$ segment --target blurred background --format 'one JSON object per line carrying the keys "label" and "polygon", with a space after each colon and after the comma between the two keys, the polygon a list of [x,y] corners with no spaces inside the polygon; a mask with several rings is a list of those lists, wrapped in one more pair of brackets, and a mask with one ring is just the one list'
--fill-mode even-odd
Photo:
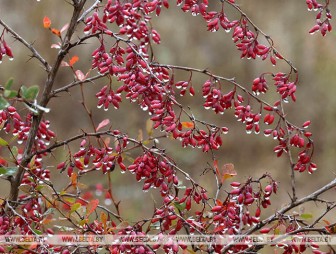
{"label": "blurred background", "polygon": [[[291,122],[300,125],[307,120],[312,120],[311,129],[315,143],[314,161],[318,164],[318,169],[312,176],[305,172],[297,176],[297,189],[299,197],[309,193],[322,186],[335,177],[336,151],[336,84],[336,53],[335,40],[336,32],[332,32],[324,38],[319,34],[309,35],[308,31],[315,23],[315,14],[307,11],[305,1],[281,0],[258,0],[248,1],[240,0],[239,5],[256,24],[272,38],[277,49],[298,68],[300,81],[298,86],[296,103],[291,103],[286,106],[287,115]],[[253,80],[264,72],[289,71],[288,66],[279,63],[275,68],[268,62],[240,59],[240,55],[232,42],[231,35],[221,30],[216,33],[206,32],[206,25],[201,17],[194,17],[189,13],[184,13],[172,4],[169,10],[163,10],[159,18],[153,17],[153,25],[160,32],[162,44],[154,47],[157,61],[162,63],[187,66],[210,70],[214,73],[228,78],[235,77],[238,83],[250,88]],[[249,176],[258,177],[268,171],[279,183],[280,191],[272,203],[269,214],[289,202],[288,194],[290,190],[290,171],[288,157],[277,158],[272,150],[276,144],[273,140],[262,135],[246,134],[243,125],[237,122],[231,113],[219,116],[209,111],[202,110],[202,100],[187,96],[179,100],[190,106],[197,117],[230,127],[230,133],[223,137],[223,146],[216,154],[220,164],[233,163],[238,174],[232,181],[243,181]],[[45,15],[52,20],[52,26],[59,29],[70,20],[72,8],[65,0],[42,0],[38,2],[34,0],[0,0],[0,17],[40,52],[43,57],[52,63],[57,53],[57,49],[50,49],[51,44],[56,43],[58,39],[43,28],[42,20]],[[61,97],[52,100],[49,105],[52,111],[44,117],[51,121],[51,129],[57,133],[58,140],[80,133],[80,129],[92,131],[90,121],[81,104],[80,90],[75,88],[68,93],[63,93]],[[88,107],[93,108],[93,118],[96,125],[104,119],[109,118],[114,128],[128,133],[130,137],[137,137],[140,129],[146,136],[146,123],[149,118],[148,114],[126,100],[122,102],[120,110],[110,109],[106,112],[96,108],[97,99],[93,96],[108,81],[103,79],[92,84],[86,84],[84,90]],[[130,222],[146,215],[150,216],[156,203],[152,200],[157,194],[157,190],[152,190],[144,195],[141,190],[142,183],[137,183],[132,175],[128,174],[121,175],[118,169],[112,173],[112,184],[116,199],[121,200],[121,208]],[[14,61],[4,60],[0,67],[0,84],[4,84],[10,77],[14,78],[15,88],[19,89],[20,85],[43,85],[46,75],[39,63],[34,59],[29,58],[30,52],[7,34],[6,39],[12,48],[15,56]],[[215,182],[212,174],[201,176],[208,163],[212,164],[210,154],[203,154],[199,149],[181,148],[179,141],[167,141],[160,143],[177,164],[211,192],[215,191]],[[97,40],[91,40],[87,45],[83,45],[72,51],[70,55],[79,55],[79,62],[75,65],[85,73],[90,67],[92,50],[99,46]],[[68,183],[68,178],[56,171],[55,167],[64,157],[67,151],[60,148],[49,161],[57,187],[62,188]],[[107,177],[98,172],[82,178],[88,190],[94,190],[96,184],[100,183],[107,188]],[[73,75],[68,68],[61,68],[54,88],[63,86],[74,80]],[[325,207],[313,204],[298,209],[317,215]],[[193,82],[196,92],[200,93],[204,77],[195,74]],[[9,184],[1,179],[0,190],[2,198],[8,194]],[[177,74],[181,80],[189,75],[181,72]],[[238,15],[228,8],[229,17]],[[215,2],[210,8],[221,8]],[[187,181],[182,179],[187,186]]]}

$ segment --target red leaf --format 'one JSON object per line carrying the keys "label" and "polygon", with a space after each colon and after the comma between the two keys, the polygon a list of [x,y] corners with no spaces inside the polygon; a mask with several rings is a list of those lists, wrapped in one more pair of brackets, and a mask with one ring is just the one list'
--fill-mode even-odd
{"label": "red leaf", "polygon": [[218,198],[216,201],[216,205],[219,206],[223,206],[222,200],[221,202]]}
{"label": "red leaf", "polygon": [[222,231],[222,230],[226,228],[226,226],[222,225],[223,226],[219,226],[214,229],[213,233],[217,233]]}
{"label": "red leaf", "polygon": [[59,37],[61,36],[61,34],[59,30],[54,28],[53,29],[52,27],[51,32]]}
{"label": "red leaf", "polygon": [[95,200],[91,200],[87,206],[86,215],[89,216],[97,207],[99,203],[99,200],[97,199],[93,199]]}
{"label": "red leaf", "polygon": [[81,70],[77,70],[75,73],[76,77],[79,81],[83,81],[85,78],[85,76]]}
{"label": "red leaf", "polygon": [[79,57],[78,56],[74,56],[70,59],[69,64],[71,67],[79,60]]}
{"label": "red leaf", "polygon": [[184,128],[194,128],[194,123],[192,122],[181,122],[181,123]]}
{"label": "red leaf", "polygon": [[46,15],[43,20],[43,24],[44,28],[50,28],[51,24],[51,21]]}
{"label": "red leaf", "polygon": [[96,132],[97,131],[102,128],[106,126],[110,123],[109,119],[107,119],[103,120],[103,121],[99,123],[98,127],[96,128]]}

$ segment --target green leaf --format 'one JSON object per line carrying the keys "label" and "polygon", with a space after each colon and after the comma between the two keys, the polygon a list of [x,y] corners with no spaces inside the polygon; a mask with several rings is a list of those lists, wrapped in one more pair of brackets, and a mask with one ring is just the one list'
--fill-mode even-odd
{"label": "green leaf", "polygon": [[40,191],[44,188],[44,185],[37,185],[35,188],[35,190]]}
{"label": "green leaf", "polygon": [[5,88],[6,90],[11,88],[12,85],[14,80],[13,78],[9,78],[5,85]]}
{"label": "green leaf", "polygon": [[277,228],[275,229],[274,230],[274,235],[279,235],[280,234],[280,230],[281,229]]}
{"label": "green leaf", "polygon": [[64,200],[70,203],[73,203],[77,200],[75,198],[71,197],[64,197]]}
{"label": "green leaf", "polygon": [[151,222],[150,227],[155,229],[159,229],[160,227],[160,222],[158,221],[154,223],[152,223]]}
{"label": "green leaf", "polygon": [[181,204],[177,202],[174,202],[174,204],[175,208],[179,210],[179,211],[183,211],[185,209],[186,205],[185,203],[181,203]]}
{"label": "green leaf", "polygon": [[45,216],[49,214],[55,214],[53,213],[57,210],[56,209],[51,207],[52,208],[48,208],[48,210],[46,210],[43,214],[43,216]]}
{"label": "green leaf", "polygon": [[39,86],[35,85],[33,86],[32,86],[28,88],[25,86],[21,86],[21,93],[23,98],[27,100],[33,100],[37,97],[39,90]]}
{"label": "green leaf", "polygon": [[13,156],[13,158],[15,161],[18,154],[18,150],[17,146],[12,146],[11,149],[11,153]]}
{"label": "green leaf", "polygon": [[8,146],[8,142],[2,138],[0,136],[0,146]]}
{"label": "green leaf", "polygon": [[313,215],[310,213],[304,213],[300,215],[301,218],[305,220],[308,220],[313,218]]}
{"label": "green leaf", "polygon": [[71,213],[77,210],[81,207],[81,204],[80,203],[76,203],[72,205],[71,208]]}
{"label": "green leaf", "polygon": [[75,206],[75,205],[79,205],[78,209],[77,207],[77,206],[75,207],[77,208],[75,211],[77,212],[72,212],[71,210],[70,214],[71,212],[71,218],[75,220],[78,223],[80,223],[85,215],[86,211],[86,207],[85,206],[81,206],[81,204],[79,203],[77,203],[72,206],[72,207]]}
{"label": "green leaf", "polygon": [[6,108],[10,105],[6,99],[5,100],[3,96],[0,96],[0,110],[2,110]]}
{"label": "green leaf", "polygon": [[25,99],[29,100],[33,100],[37,97],[39,90],[39,86],[35,85],[30,87],[26,90]]}
{"label": "green leaf", "polygon": [[26,86],[22,85],[20,88],[21,94],[23,98],[26,98],[27,88]]}
{"label": "green leaf", "polygon": [[179,184],[175,187],[182,190],[182,189],[186,189],[186,187],[187,186],[183,185],[183,182],[179,180],[178,183]]}
{"label": "green leaf", "polygon": [[7,169],[6,169],[2,167],[0,167],[0,175],[3,175],[7,173]]}
{"label": "green leaf", "polygon": [[17,91],[13,90],[7,90],[7,88],[4,92],[4,97],[8,98],[9,99],[17,97],[18,93]]}
{"label": "green leaf", "polygon": [[42,235],[42,232],[40,230],[34,229],[33,228],[34,233],[38,235]]}
{"label": "green leaf", "polygon": [[15,174],[18,169],[18,167],[0,167],[0,174],[3,175],[10,176]]}

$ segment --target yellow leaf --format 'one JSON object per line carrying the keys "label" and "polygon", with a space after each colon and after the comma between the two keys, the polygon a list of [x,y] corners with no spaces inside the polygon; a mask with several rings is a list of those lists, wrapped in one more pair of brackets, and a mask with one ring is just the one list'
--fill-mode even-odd
{"label": "yellow leaf", "polygon": [[223,181],[229,178],[233,177],[237,175],[237,173],[234,168],[234,165],[231,163],[226,163],[228,164],[224,164],[222,168],[223,177]]}
{"label": "yellow leaf", "polygon": [[106,232],[107,224],[107,216],[105,212],[104,214],[103,210],[100,214],[100,219],[103,225],[104,231],[105,232]]}
{"label": "yellow leaf", "polygon": [[106,225],[107,221],[107,217],[106,213],[102,211],[100,215],[101,221],[102,223]]}
{"label": "yellow leaf", "polygon": [[216,173],[216,174],[220,181],[222,185],[223,184],[225,180],[235,176],[237,175],[237,173],[234,168],[234,165],[231,163],[224,164],[220,170],[218,167],[218,162],[216,159],[214,162],[214,166]]}
{"label": "yellow leaf", "polygon": [[77,175],[74,171],[71,175],[71,184],[75,187],[77,184]]}
{"label": "yellow leaf", "polygon": [[146,122],[146,129],[148,136],[151,136],[153,132],[153,121],[150,119],[149,118]]}
{"label": "yellow leaf", "polygon": [[46,225],[52,222],[53,221],[53,217],[50,215],[51,216],[46,216],[41,222],[42,225]]}
{"label": "yellow leaf", "polygon": [[81,204],[80,203],[76,203],[72,205],[71,206],[71,212],[75,212],[77,210],[81,207]]}
{"label": "yellow leaf", "polygon": [[142,140],[143,142],[143,133],[141,129],[138,130],[138,135],[137,140],[141,142]]}
{"label": "yellow leaf", "polygon": [[67,197],[67,196],[62,199],[65,200],[67,202],[73,204],[71,203],[75,203],[76,199],[73,197]]}
{"label": "yellow leaf", "polygon": [[80,226],[83,226],[88,223],[88,219],[82,219],[84,220],[80,220],[79,223]]}
{"label": "yellow leaf", "polygon": [[44,28],[50,28],[51,24],[51,21],[46,15],[43,20],[43,24]]}

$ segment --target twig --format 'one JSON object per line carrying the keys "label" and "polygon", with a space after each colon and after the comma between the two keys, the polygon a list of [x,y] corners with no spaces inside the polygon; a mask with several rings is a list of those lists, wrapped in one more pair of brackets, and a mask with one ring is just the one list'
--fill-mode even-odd
{"label": "twig", "polygon": [[[95,137],[99,137],[105,135],[114,137],[118,139],[123,138],[123,136],[121,135],[117,135],[112,133],[112,131],[108,130],[109,131],[105,131],[90,133],[85,133],[74,136],[68,139],[61,142],[58,142],[54,144],[43,150],[38,151],[31,155],[31,159],[34,155],[42,154],[47,152],[51,152],[55,149],[62,146],[69,144],[69,143],[82,138],[91,136]],[[142,147],[145,150],[165,159],[167,163],[181,173],[190,180],[191,183],[195,186],[199,186],[199,184],[194,180],[190,177],[190,175],[179,167],[166,156],[163,151],[161,151],[158,149],[152,149],[144,145],[142,142],[132,138],[127,138],[128,141],[138,145]]]}
{"label": "twig", "polygon": [[82,14],[77,20],[78,23],[82,21],[91,11],[97,7],[99,3],[101,3],[102,0],[96,0],[94,4],[87,9],[87,10],[82,13]]}
{"label": "twig", "polygon": [[[103,210],[112,215],[117,219],[120,221],[123,221],[121,217],[117,214],[111,211],[105,207],[101,205],[97,205],[97,207]],[[59,196],[63,196],[74,197],[84,202],[88,203],[90,202],[85,199],[81,197],[76,196],[78,195],[67,193],[58,193]]]}
{"label": "twig", "polygon": [[7,207],[11,210],[11,212],[15,214],[15,215],[19,217],[24,221],[31,232],[35,235],[37,235],[37,234],[34,230],[34,228],[33,230],[28,222],[27,222],[25,217],[24,217],[15,210],[15,208],[13,208],[9,202],[6,202]]}
{"label": "twig", "polygon": [[103,75],[99,74],[99,75],[94,76],[90,78],[88,78],[82,81],[74,81],[67,85],[66,85],[63,87],[56,89],[52,92],[52,96],[56,96],[59,93],[63,92],[67,92],[70,88],[86,83],[93,83],[93,81],[105,76],[107,75]]}
{"label": "twig", "polygon": [[[310,201],[315,201],[315,200],[318,196],[335,187],[336,185],[336,178],[321,188],[312,193],[285,206],[281,209],[276,212],[276,214],[272,215],[258,224],[252,227],[243,234],[245,235],[249,235],[258,230],[264,226],[277,219],[279,215],[283,215],[284,214],[295,207]],[[229,244],[223,249],[223,253],[224,253],[229,250],[232,246],[233,245]]]}
{"label": "twig", "polygon": [[[291,172],[291,180],[292,196],[291,198],[292,202],[296,201],[297,198],[296,193],[296,186],[295,171],[294,169],[295,165],[293,159],[291,149],[288,149],[288,152],[287,152],[289,160]],[[284,109],[282,101],[280,105],[281,107],[281,111],[284,116],[286,115]],[[289,125],[287,123],[285,124],[286,130],[288,135],[290,135]],[[289,144],[286,145],[289,147]]]}
{"label": "twig", "polygon": [[47,72],[49,72],[51,71],[51,67],[48,63],[33,46],[25,40],[9,26],[1,19],[0,18],[0,23],[14,38],[20,42],[25,46],[31,51],[33,55],[32,57],[34,57],[40,61],[44,67]]}
{"label": "twig", "polygon": [[[270,37],[259,28],[248,16],[238,5],[227,0],[221,0],[222,2],[226,1],[225,2],[230,5],[234,8],[254,27],[254,29],[257,31],[265,37],[265,38],[269,43],[271,48],[276,52],[278,52],[278,50],[274,47],[273,42]],[[296,74],[297,70],[296,67],[287,59],[282,55],[281,55],[283,59],[294,71]]]}
{"label": "twig", "polygon": [[[79,3],[74,5],[73,15],[68,29],[62,44],[61,50],[59,52],[55,62],[52,67],[48,73],[47,79],[45,82],[44,89],[41,100],[39,106],[46,107],[50,99],[50,95],[60,66],[65,56],[68,52],[68,47],[72,36],[74,32],[77,25],[77,20],[83,7],[86,1],[84,0]],[[9,197],[9,201],[16,201],[18,197],[19,187],[23,178],[26,168],[30,161],[32,157],[32,150],[41,120],[44,112],[39,110],[39,114],[33,116],[31,128],[26,142],[21,163],[20,163],[18,171],[14,178],[11,182],[11,188]],[[26,45],[23,41],[22,43]]]}

